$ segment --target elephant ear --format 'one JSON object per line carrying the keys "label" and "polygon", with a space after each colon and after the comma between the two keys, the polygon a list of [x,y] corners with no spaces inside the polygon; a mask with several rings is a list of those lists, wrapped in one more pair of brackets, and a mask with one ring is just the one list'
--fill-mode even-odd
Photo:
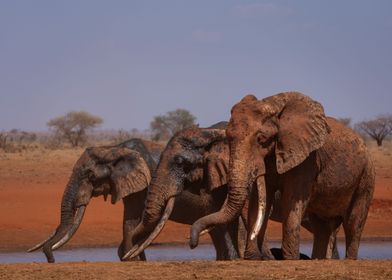
{"label": "elephant ear", "polygon": [[227,184],[227,180],[228,166],[229,159],[224,156],[220,155],[208,155],[206,158],[207,178],[208,190],[211,192],[220,187],[226,184]]}
{"label": "elephant ear", "polygon": [[[151,176],[150,171],[146,163],[139,153],[125,148],[120,148],[119,154],[126,154],[118,159],[113,163],[113,169],[111,175],[111,203],[114,204],[119,200],[131,194],[144,190],[149,184],[151,180]],[[121,151],[124,149],[129,151]]]}
{"label": "elephant ear", "polygon": [[186,129],[180,132],[179,137],[179,142],[184,146],[195,148],[205,148],[211,145],[216,142],[226,140],[226,134],[224,129],[204,128],[189,128],[191,129]]}
{"label": "elephant ear", "polygon": [[276,111],[279,119],[279,129],[277,143],[275,148],[277,171],[281,174],[302,163],[309,155],[313,151],[318,149],[323,146],[330,131],[322,105],[307,96],[297,92],[282,93],[262,100],[270,105],[271,104]]}
{"label": "elephant ear", "polygon": [[104,163],[110,163],[118,160],[125,157],[132,155],[136,152],[129,148],[121,147],[120,148],[113,146],[101,146],[99,147],[91,147],[86,149],[87,153],[99,164]]}

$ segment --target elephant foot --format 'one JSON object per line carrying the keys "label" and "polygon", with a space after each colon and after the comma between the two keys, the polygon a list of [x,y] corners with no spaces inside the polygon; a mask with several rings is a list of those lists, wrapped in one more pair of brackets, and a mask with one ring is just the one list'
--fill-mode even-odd
{"label": "elephant foot", "polygon": [[235,254],[223,255],[224,256],[220,255],[219,257],[219,254],[216,258],[217,261],[234,261],[240,259],[237,254],[238,253],[233,253]]}
{"label": "elephant foot", "polygon": [[255,253],[245,252],[244,255],[244,260],[263,260],[263,258],[259,253]]}
{"label": "elephant foot", "polygon": [[276,257],[275,256],[270,249],[266,250],[263,250],[261,254],[260,259],[264,261],[275,260],[276,260]]}
{"label": "elephant foot", "polygon": [[257,248],[257,247],[254,248],[245,250],[244,255],[244,259],[247,260],[273,260],[275,259],[273,255],[268,248],[262,248],[264,249],[260,252],[258,249],[254,249]]}

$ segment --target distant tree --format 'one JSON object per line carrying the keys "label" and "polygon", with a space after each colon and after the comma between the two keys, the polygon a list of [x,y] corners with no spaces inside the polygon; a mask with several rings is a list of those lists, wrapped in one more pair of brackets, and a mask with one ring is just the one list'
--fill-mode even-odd
{"label": "distant tree", "polygon": [[350,127],[351,127],[351,120],[352,122],[351,118],[338,118],[337,120],[344,124],[345,126]]}
{"label": "distant tree", "polygon": [[5,149],[7,145],[8,134],[5,132],[0,132],[0,147],[1,149]]}
{"label": "distant tree", "polygon": [[86,132],[90,129],[92,129],[103,123],[103,120],[99,117],[83,111],[72,111],[62,116],[49,120],[47,124],[50,128],[54,129],[57,135],[69,142],[74,148],[85,143],[87,139]]}
{"label": "distant tree", "polygon": [[357,130],[366,134],[376,141],[378,146],[382,146],[383,141],[388,135],[392,134],[392,115],[383,115],[371,120],[367,121],[363,121],[355,125],[356,130]]}
{"label": "distant tree", "polygon": [[196,117],[191,114],[188,110],[182,109],[176,109],[178,110],[168,112],[163,115],[155,116],[153,120],[150,124],[150,126],[152,133],[152,138],[155,140],[166,140],[173,136],[177,132],[185,128],[195,125]]}

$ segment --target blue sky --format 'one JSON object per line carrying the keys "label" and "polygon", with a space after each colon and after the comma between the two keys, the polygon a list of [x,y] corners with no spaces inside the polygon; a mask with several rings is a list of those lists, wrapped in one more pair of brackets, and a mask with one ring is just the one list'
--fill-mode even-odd
{"label": "blue sky", "polygon": [[357,121],[392,112],[392,0],[371,0],[231,1],[105,1],[1,0],[0,6],[0,129],[47,130],[46,121],[72,110],[84,110],[102,117],[105,121],[103,128],[146,129],[154,116],[178,108],[188,109],[196,116],[200,125],[205,126],[230,118],[230,108],[249,92],[260,98],[288,90],[298,90],[321,102],[327,114],[338,117],[350,117]]}

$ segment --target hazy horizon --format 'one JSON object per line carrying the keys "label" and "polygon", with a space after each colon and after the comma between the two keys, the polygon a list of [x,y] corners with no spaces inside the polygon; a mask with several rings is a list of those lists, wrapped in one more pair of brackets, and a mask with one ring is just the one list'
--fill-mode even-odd
{"label": "hazy horizon", "polygon": [[392,0],[305,1],[236,1],[232,0],[204,1],[27,1],[3,0],[0,5],[0,130],[20,129],[30,131],[44,131],[48,120],[71,111],[84,110],[105,119],[101,129],[147,129],[153,117],[178,108],[188,109],[196,118],[201,127],[230,118],[230,108],[246,94],[252,93],[260,98],[284,91],[298,90],[322,103],[328,116],[349,117],[355,122],[392,112]]}

